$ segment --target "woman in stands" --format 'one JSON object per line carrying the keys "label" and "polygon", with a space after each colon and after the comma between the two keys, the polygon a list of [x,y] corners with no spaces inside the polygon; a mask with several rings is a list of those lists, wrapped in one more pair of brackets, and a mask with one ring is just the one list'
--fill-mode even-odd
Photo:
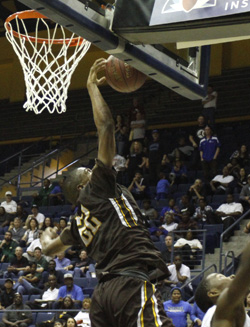
{"label": "woman in stands", "polygon": [[230,158],[230,162],[232,159],[236,159],[238,163],[241,167],[245,167],[245,166],[249,165],[249,155],[247,147],[244,143],[243,145],[241,145],[240,149],[235,151],[231,156]]}
{"label": "woman in stands", "polygon": [[136,171],[141,170],[145,167],[147,160],[147,159],[144,153],[143,152],[143,147],[141,143],[137,141],[133,141],[131,146],[130,149],[130,153],[127,159],[126,164],[127,171],[128,175],[128,183],[132,183],[131,182],[133,179]]}
{"label": "woman in stands", "polygon": [[44,230],[48,227],[52,227],[53,229],[54,225],[52,219],[50,217],[46,217],[44,221],[41,229]]}
{"label": "woman in stands", "polygon": [[66,323],[66,327],[77,327],[77,324],[74,318],[68,318]]}
{"label": "woman in stands", "polygon": [[87,327],[91,325],[89,314],[91,303],[91,298],[85,298],[83,301],[82,306],[82,310],[73,318],[76,320],[77,324],[77,326],[82,327]]}
{"label": "woman in stands", "polygon": [[56,320],[54,323],[53,327],[64,327],[63,322],[63,321],[59,319],[60,320]]}
{"label": "woman in stands", "polygon": [[168,317],[172,319],[173,324],[177,327],[186,327],[188,326],[187,317],[189,315],[192,322],[197,322],[198,318],[192,314],[192,306],[187,302],[182,300],[182,296],[181,289],[177,287],[174,287],[171,291],[171,300],[167,301],[163,303],[164,307],[164,309]]}
{"label": "woman in stands", "polygon": [[31,218],[29,222],[28,223],[28,228],[23,237],[20,243],[21,247],[26,246],[26,247],[30,245],[32,241],[39,237],[38,222],[35,218]]}
{"label": "woman in stands", "polygon": [[60,234],[67,226],[68,222],[66,218],[67,217],[61,217],[59,221],[58,229],[58,233],[60,236]]}

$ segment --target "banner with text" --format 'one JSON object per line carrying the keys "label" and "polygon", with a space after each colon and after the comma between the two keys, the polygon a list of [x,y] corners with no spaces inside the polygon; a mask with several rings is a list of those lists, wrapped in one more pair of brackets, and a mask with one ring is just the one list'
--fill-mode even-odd
{"label": "banner with text", "polygon": [[202,19],[204,19],[222,16],[238,14],[248,12],[250,11],[250,0],[155,0],[149,26],[173,23]]}

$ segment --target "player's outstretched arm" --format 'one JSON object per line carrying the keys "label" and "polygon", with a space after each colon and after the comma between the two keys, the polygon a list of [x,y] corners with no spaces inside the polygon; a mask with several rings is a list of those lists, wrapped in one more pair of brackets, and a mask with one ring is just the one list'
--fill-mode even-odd
{"label": "player's outstretched arm", "polygon": [[90,70],[87,82],[87,86],[91,101],[92,105],[94,120],[98,133],[98,158],[107,166],[111,167],[113,159],[115,154],[114,121],[109,108],[107,104],[103,98],[101,93],[99,89],[99,85],[101,85],[105,80],[105,76],[98,80],[97,74],[105,69],[106,60],[102,58],[97,60],[96,60]]}
{"label": "player's outstretched arm", "polygon": [[[216,303],[217,307],[215,315],[216,320],[223,320],[228,322],[229,326],[231,326],[232,319],[234,318],[235,310],[239,307],[243,308],[244,299],[250,287],[250,241],[242,252],[240,264],[235,277],[231,283],[229,287],[224,290],[219,297]],[[226,322],[224,326],[227,326]]]}

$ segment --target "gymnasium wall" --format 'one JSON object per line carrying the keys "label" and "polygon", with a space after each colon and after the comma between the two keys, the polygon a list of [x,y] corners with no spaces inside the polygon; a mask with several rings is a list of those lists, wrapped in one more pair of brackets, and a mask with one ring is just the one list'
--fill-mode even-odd
{"label": "gymnasium wall", "polygon": [[[7,99],[11,102],[23,101],[25,94],[25,89],[22,69],[17,57],[8,41],[4,38],[0,38],[0,48],[4,51],[0,51],[0,100]],[[250,40],[221,44],[212,46],[210,76],[219,76],[224,69],[232,69],[250,66],[250,57],[248,56],[250,49]],[[94,60],[102,56],[107,57],[108,55],[98,49],[92,45],[85,57],[80,63],[73,76],[71,85],[70,86],[70,90],[80,89],[85,87],[89,69]]]}

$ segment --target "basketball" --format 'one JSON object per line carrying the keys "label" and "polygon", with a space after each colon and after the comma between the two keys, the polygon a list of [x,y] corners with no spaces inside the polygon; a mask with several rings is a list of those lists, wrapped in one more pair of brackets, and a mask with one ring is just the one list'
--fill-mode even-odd
{"label": "basketball", "polygon": [[106,69],[105,73],[107,82],[112,88],[119,92],[126,93],[134,92],[141,87],[144,83],[146,79],[146,75],[145,75],[131,66],[124,62],[118,59],[111,55],[107,58]]}

